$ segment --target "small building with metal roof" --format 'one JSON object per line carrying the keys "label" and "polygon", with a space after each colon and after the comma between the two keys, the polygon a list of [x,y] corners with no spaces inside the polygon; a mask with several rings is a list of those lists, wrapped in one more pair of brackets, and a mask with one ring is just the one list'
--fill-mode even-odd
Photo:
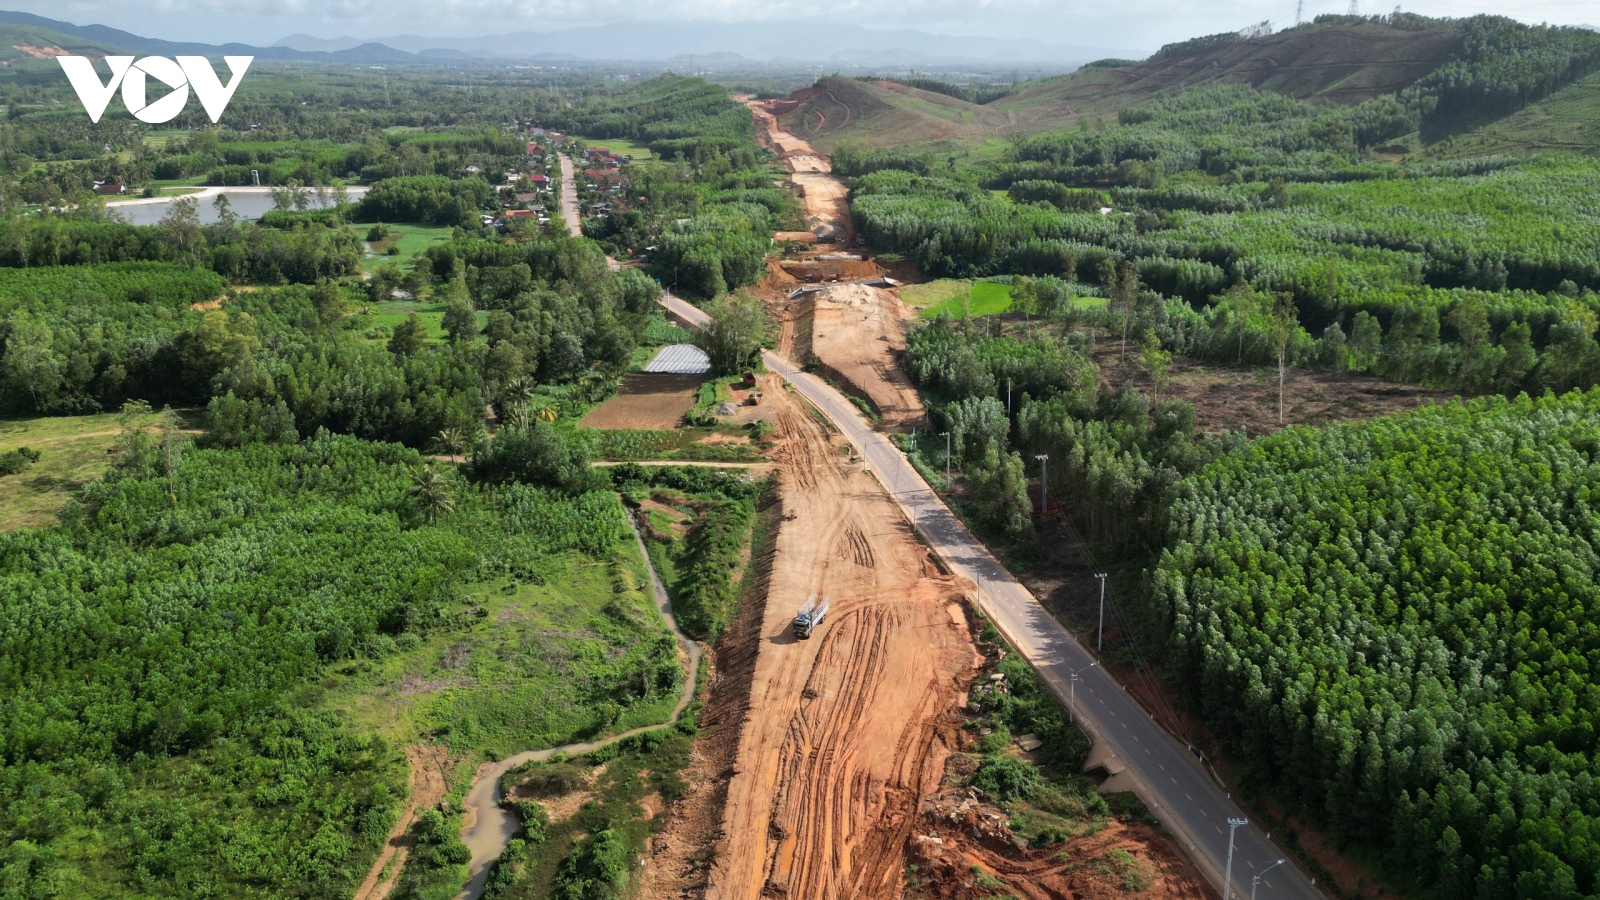
{"label": "small building with metal roof", "polygon": [[710,361],[708,356],[702,349],[690,344],[676,344],[664,347],[645,365],[643,372],[650,373],[690,374],[707,374],[710,370]]}

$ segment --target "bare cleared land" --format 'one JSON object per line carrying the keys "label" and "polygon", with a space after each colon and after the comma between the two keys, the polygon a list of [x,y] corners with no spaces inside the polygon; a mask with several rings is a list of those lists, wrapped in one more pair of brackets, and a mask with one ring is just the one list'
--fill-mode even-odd
{"label": "bare cleared land", "polygon": [[814,294],[812,353],[829,372],[846,381],[851,389],[865,396],[880,417],[882,430],[900,432],[927,425],[927,411],[916,389],[898,362],[906,343],[905,312],[896,291],[860,285],[838,285]]}
{"label": "bare cleared land", "polygon": [[623,378],[615,396],[593,408],[578,425],[584,428],[646,430],[670,429],[676,427],[695,402],[698,389],[706,377],[699,375],[663,374],[631,374]]}
{"label": "bare cleared land", "polygon": [[[722,835],[706,896],[717,900],[771,896],[819,898],[901,897],[905,847],[916,822],[920,799],[937,788],[959,724],[952,712],[962,707],[977,660],[953,581],[939,572],[883,489],[841,453],[842,447],[773,376],[765,376],[778,436],[775,449],[786,514],[780,524],[744,724],[727,796]],[[795,610],[810,594],[832,598],[832,611],[812,639],[797,641],[790,630]]]}

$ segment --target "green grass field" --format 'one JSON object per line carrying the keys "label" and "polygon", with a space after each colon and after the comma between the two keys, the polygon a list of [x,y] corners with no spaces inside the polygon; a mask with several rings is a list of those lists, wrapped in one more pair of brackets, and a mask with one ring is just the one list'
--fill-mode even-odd
{"label": "green grass field", "polygon": [[[957,320],[962,320],[967,312],[976,317],[995,315],[1008,311],[1011,307],[1010,286],[993,282],[975,282],[969,279],[941,279],[928,283],[904,286],[901,290],[902,300],[906,305],[920,310],[921,317],[932,318],[945,313]],[[1103,308],[1108,302],[1105,298],[1091,297],[1076,297],[1073,303],[1080,309]]]}
{"label": "green grass field", "polygon": [[[973,283],[968,281],[952,280],[947,284],[943,282],[935,282],[931,285],[916,287],[938,287],[920,298],[920,302],[907,301],[921,309],[921,316],[931,319],[945,313],[958,321],[969,315],[980,317],[999,314],[1009,310],[1011,303],[1011,289],[1009,285],[992,282]],[[906,293],[907,289],[902,291],[902,298]]]}
{"label": "green grass field", "polygon": [[[41,459],[22,473],[0,477],[0,532],[57,524],[57,515],[83,485],[100,477],[115,457],[112,453],[120,427],[117,413],[82,416],[0,420],[0,453],[25,446],[42,451]],[[146,423],[154,427],[159,417],[151,414]]]}
{"label": "green grass field", "polygon": [[648,595],[646,566],[631,535],[614,546],[609,560],[598,561],[576,553],[550,559],[536,584],[505,578],[469,587],[466,592],[482,611],[466,628],[441,629],[383,659],[354,661],[333,671],[322,683],[323,705],[345,720],[397,743],[411,743],[426,737],[450,744],[460,752],[481,751],[488,759],[569,742],[598,734],[666,721],[676,700],[676,692],[662,689],[654,700],[612,710],[586,696],[590,665],[606,665],[615,649],[604,635],[619,626],[648,635],[668,633]]}
{"label": "green grass field", "polygon": [[[384,259],[405,260],[421,255],[433,244],[449,240],[453,231],[453,227],[406,223],[388,224],[389,235],[381,241],[372,243],[373,259]],[[364,240],[370,228],[371,224],[354,224],[347,227]],[[391,246],[398,247],[398,254],[390,257],[387,252]]]}
{"label": "green grass field", "polygon": [[[536,571],[497,576],[461,590],[470,613],[422,636],[402,635],[395,652],[377,659],[357,659],[333,669],[307,693],[306,701],[364,734],[377,734],[395,747],[422,742],[443,744],[461,759],[445,796],[457,810],[479,764],[526,750],[546,748],[667,721],[680,693],[656,668],[651,683],[631,682],[647,693],[624,704],[606,685],[616,685],[614,668],[629,657],[648,657],[652,648],[673,641],[649,594],[648,569],[631,534],[624,533],[599,559],[575,551],[540,560]],[[407,868],[420,878],[412,895],[420,900],[448,900],[459,892],[463,876],[458,868]],[[655,778],[636,777],[611,800],[625,807],[658,784],[671,788],[681,760]],[[550,850],[558,863],[576,836],[567,836],[568,843]],[[452,813],[446,823],[453,832],[461,825]]]}
{"label": "green grass field", "polygon": [[590,148],[605,147],[620,157],[630,155],[636,160],[654,159],[653,155],[645,144],[624,139],[608,138],[582,138]]}
{"label": "green grass field", "polygon": [[[445,304],[428,298],[418,300],[394,301],[379,303],[370,307],[371,312],[364,314],[362,324],[363,331],[380,329],[384,332],[383,341],[403,321],[413,312],[418,314],[431,338],[441,341],[445,337],[441,324]],[[487,313],[479,313],[480,324],[486,320]]]}
{"label": "green grass field", "polygon": [[941,279],[921,284],[906,285],[901,290],[902,301],[908,306],[920,309],[925,309],[966,295],[970,292],[974,282],[969,279]]}

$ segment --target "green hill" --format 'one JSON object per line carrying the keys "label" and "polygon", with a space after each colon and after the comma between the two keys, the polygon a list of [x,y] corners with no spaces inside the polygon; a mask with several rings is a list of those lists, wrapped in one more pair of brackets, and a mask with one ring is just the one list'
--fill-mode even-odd
{"label": "green hill", "polygon": [[[866,82],[836,75],[825,80],[816,87],[796,93],[800,105],[780,118],[785,128],[809,141],[823,153],[831,152],[841,141],[872,147],[915,145],[935,149],[972,146],[1020,131],[1016,118],[991,106],[981,106],[944,95],[890,82]],[[1031,130],[1043,130],[1057,126],[1052,121]]]}
{"label": "green hill", "polygon": [[1595,74],[1569,85],[1550,97],[1470,133],[1454,137],[1431,148],[1427,155],[1431,158],[1458,158],[1504,154],[1520,154],[1537,151],[1564,151],[1600,155],[1600,74]]}
{"label": "green hill", "polygon": [[1414,30],[1362,21],[1307,25],[1264,37],[1248,38],[1232,33],[1170,45],[1144,62],[1093,66],[984,105],[888,81],[866,82],[836,76],[801,94],[799,106],[783,117],[784,124],[825,152],[845,141],[869,147],[910,146],[920,149],[943,150],[1070,127],[1085,119],[1104,117],[1157,96],[1212,84],[1244,84],[1300,98],[1351,104],[1406,87],[1446,63],[1460,42],[1445,24]]}
{"label": "green hill", "polygon": [[[998,154],[1012,138],[1104,123],[1133,106],[1199,88],[1234,85],[1280,94],[1316,105],[1354,106],[1383,96],[1397,96],[1417,113],[1423,143],[1434,143],[1481,128],[1520,111],[1530,114],[1520,127],[1535,121],[1551,147],[1574,149],[1593,147],[1591,87],[1572,83],[1600,69],[1600,37],[1584,30],[1522,25],[1509,19],[1482,16],[1452,21],[1401,14],[1370,18],[1330,16],[1271,35],[1220,34],[1169,45],[1145,61],[1107,60],[981,105],[903,84],[832,77],[796,95],[797,105],[784,116],[784,124],[826,152],[845,142],[869,148],[902,147],[935,152],[986,146]],[[1509,124],[1484,136],[1482,146],[1518,146],[1516,130]]]}
{"label": "green hill", "polygon": [[69,36],[43,28],[24,25],[0,24],[0,66],[15,66],[20,64],[26,67],[36,63],[46,62],[54,68],[53,58],[62,55],[77,55],[100,57],[116,52],[115,48],[87,39]]}

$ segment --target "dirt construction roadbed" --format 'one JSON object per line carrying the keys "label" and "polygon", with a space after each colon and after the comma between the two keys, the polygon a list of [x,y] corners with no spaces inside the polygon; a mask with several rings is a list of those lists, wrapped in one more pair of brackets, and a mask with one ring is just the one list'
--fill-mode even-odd
{"label": "dirt construction roadbed", "polygon": [[[765,376],[778,438],[777,456],[784,504],[746,718],[725,808],[722,839],[706,896],[715,900],[752,900],[764,896],[823,898],[900,897],[905,847],[915,823],[920,799],[938,786],[960,722],[954,717],[978,662],[953,582],[938,571],[882,488],[840,453],[840,447],[775,377]],[[795,611],[811,593],[833,600],[828,619],[811,640],[796,640],[790,628]]]}

